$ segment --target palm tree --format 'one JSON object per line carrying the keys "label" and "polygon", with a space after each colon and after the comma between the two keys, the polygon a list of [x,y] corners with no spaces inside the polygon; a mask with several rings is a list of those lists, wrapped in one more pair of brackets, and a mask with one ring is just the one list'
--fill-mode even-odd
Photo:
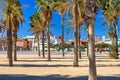
{"label": "palm tree", "polygon": [[72,0],[71,3],[72,1],[71,6],[71,14],[73,18],[74,22],[74,41],[75,39],[74,46],[74,64],[73,62],[74,66],[74,67],[78,67],[78,26],[80,26],[83,21],[84,23],[84,16],[83,18],[84,14],[83,16],[85,8],[84,3],[85,5],[85,0],[84,1],[80,0]]}
{"label": "palm tree", "polygon": [[38,48],[37,49],[39,58],[41,56],[40,53],[40,39],[39,35],[41,31],[37,30],[40,28],[36,27],[32,27],[31,29],[34,33],[35,35],[35,39],[37,39]]}
{"label": "palm tree", "polygon": [[[87,36],[87,40],[88,42],[89,36],[89,32],[88,34],[89,29],[88,31],[88,26],[87,24],[85,28]],[[87,42],[87,55],[88,57],[88,51],[89,53],[88,47],[89,47]]]}
{"label": "palm tree", "polygon": [[116,36],[115,31],[116,30],[112,27],[111,27],[108,32],[109,37],[112,41],[113,44],[115,40],[115,34]]}
{"label": "palm tree", "polygon": [[35,34],[35,38],[37,38],[38,46],[38,56],[40,56],[40,43],[38,42],[40,42],[39,38],[40,40],[39,35],[43,30],[44,32],[45,25],[44,21],[43,21],[41,16],[39,15],[42,13],[36,12],[30,17],[30,21],[32,21],[30,23],[31,27],[30,31],[31,29]]}
{"label": "palm tree", "polygon": [[19,28],[21,22],[21,25],[24,21],[23,16],[22,18],[23,15],[21,6],[19,1],[16,1],[16,4],[13,6],[14,8],[17,12],[14,12],[13,21],[14,23],[12,29],[13,27],[12,31],[13,30],[14,44],[13,42],[14,48],[14,61],[17,61],[16,46],[17,38],[17,32]]}
{"label": "palm tree", "polygon": [[16,36],[17,30],[19,26],[19,22],[23,20],[22,16],[21,15],[21,8],[20,4],[18,0],[5,0],[6,6],[4,10],[3,11],[5,15],[4,15],[3,19],[6,25],[7,33],[7,51],[9,62],[9,66],[12,66],[13,65],[12,58],[12,30],[14,32],[15,40],[15,45],[14,43],[15,47],[15,51],[14,49],[15,53],[14,56],[14,60],[17,60],[16,55]]}
{"label": "palm tree", "polygon": [[78,21],[78,38],[79,39],[78,42],[79,40],[78,45],[79,50],[78,48],[79,52],[78,50],[79,54],[79,59],[81,59],[81,53],[80,44],[80,40],[81,36],[79,35],[81,35],[80,30],[83,24],[84,25],[83,23],[85,22],[85,16],[86,8],[85,3],[86,5],[86,0],[83,1],[81,0],[79,2],[79,10],[80,8],[79,12],[80,18]]}
{"label": "palm tree", "polygon": [[110,46],[111,50],[109,54],[111,58],[116,58],[116,52],[115,54],[116,50],[116,49],[115,45],[116,47],[115,40],[116,34],[115,33],[115,29],[116,28],[113,27],[109,28],[108,34],[110,39],[112,40],[112,44]]}
{"label": "palm tree", "polygon": [[45,31],[43,29],[42,34],[42,46],[43,58],[45,58],[45,50],[44,47],[45,49],[44,44],[45,37],[44,39],[45,35]]}
{"label": "palm tree", "polygon": [[60,13],[61,17],[62,31],[62,52],[63,52],[62,56],[64,57],[65,53],[64,52],[64,15],[68,10],[70,6],[70,2],[67,0],[55,0],[55,3],[53,8],[55,9],[53,10],[56,10]]}
{"label": "palm tree", "polygon": [[14,13],[15,12],[17,12],[13,6],[15,5],[17,0],[4,0],[6,4],[6,6],[4,10],[5,16],[4,17],[4,21],[6,25],[7,33],[7,51],[9,62],[9,66],[13,66],[12,53],[12,27],[14,23],[12,19],[13,19]]}
{"label": "palm tree", "polygon": [[53,7],[52,1],[48,0],[36,0],[37,4],[37,5],[42,13],[42,15],[44,19],[45,22],[46,20],[47,28],[47,34],[48,44],[47,48],[48,46],[48,61],[51,61],[50,48],[50,33],[49,35],[50,31],[50,25],[49,24],[52,19],[52,5]]}
{"label": "palm tree", "polygon": [[104,16],[105,16],[107,21],[112,25],[113,23],[115,30],[115,41],[116,47],[115,45],[116,49],[115,51],[117,55],[116,58],[117,60],[119,58],[118,49],[118,25],[117,20],[118,22],[118,18],[120,15],[120,1],[118,0],[97,0],[98,4],[99,4],[103,11]]}
{"label": "palm tree", "polygon": [[[81,32],[80,34],[80,29],[82,25],[81,22],[82,24],[82,22],[78,20],[78,26],[79,24],[78,29],[78,54],[79,52],[78,56],[79,54],[79,59],[81,59],[81,55],[80,42],[80,36]],[[66,22],[74,25],[75,23],[75,21],[73,20],[69,20]],[[71,27],[69,28],[67,33],[69,33],[72,29],[73,31],[73,27]]]}
{"label": "palm tree", "polygon": [[[85,12],[86,8],[85,10],[86,6],[85,8],[85,2],[87,1],[83,0],[85,1],[79,0],[73,0],[71,1],[70,10],[70,15],[72,16],[73,20],[69,20],[66,22],[70,23],[74,25],[74,40],[75,40],[74,43],[74,61],[73,65],[76,67],[78,67],[78,49],[79,51],[79,55],[80,53],[79,57],[81,57],[80,48],[80,42],[78,42],[78,39],[80,41],[80,33],[78,29],[80,29],[81,24],[84,22]],[[68,32],[72,30],[73,28],[70,28],[68,31]]]}
{"label": "palm tree", "polygon": [[88,36],[89,34],[88,41],[88,48],[89,52],[88,50],[89,54],[88,58],[89,60],[89,80],[97,80],[97,77],[96,74],[97,76],[96,71],[96,64],[95,57],[95,53],[94,48],[95,50],[94,46],[95,47],[94,32],[94,28],[95,16],[97,12],[97,8],[95,0],[87,0],[86,9],[87,7],[86,14],[86,21],[88,25]]}
{"label": "palm tree", "polygon": [[2,33],[2,37],[5,31],[5,24],[3,20],[4,19],[0,19],[0,33]]}
{"label": "palm tree", "polygon": [[80,25],[78,28],[78,47],[79,59],[81,59],[81,54],[80,41],[81,36],[80,33]]}

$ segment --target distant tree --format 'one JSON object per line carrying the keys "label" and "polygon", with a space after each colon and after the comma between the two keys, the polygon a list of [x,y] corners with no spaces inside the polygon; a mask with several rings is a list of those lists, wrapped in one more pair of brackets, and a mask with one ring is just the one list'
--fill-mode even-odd
{"label": "distant tree", "polygon": [[117,46],[120,47],[120,44]]}
{"label": "distant tree", "polygon": [[113,44],[115,40],[115,34],[116,36],[115,31],[115,30],[112,26],[110,29],[109,27],[108,35],[109,37],[112,41]]}
{"label": "distant tree", "polygon": [[111,58],[116,58],[118,56],[116,52],[116,47],[115,38],[116,36],[115,29],[116,28],[113,27],[109,28],[108,34],[110,39],[112,40],[112,44],[110,46],[110,50],[111,48],[110,54],[109,54]]}
{"label": "distant tree", "polygon": [[71,0],[71,6],[70,15],[72,16],[73,20],[71,21],[74,26],[74,41],[75,39],[74,46],[74,62],[73,63],[74,67],[78,67],[79,66],[78,63],[78,47],[79,49],[78,42],[78,33],[79,35],[78,31],[79,27],[81,24],[82,23],[84,22],[84,18],[85,6],[86,0],[82,1],[83,0]]}
{"label": "distant tree", "polygon": [[5,31],[5,26],[6,26],[4,21],[2,20],[4,19],[0,19],[0,33],[2,34],[2,38]]}
{"label": "distant tree", "polygon": [[[9,66],[13,66],[12,53],[12,43],[13,45],[12,38],[12,30],[16,27],[14,27],[16,23],[15,24],[15,19],[19,19],[18,18],[18,16],[20,20],[21,16],[19,15],[22,15],[18,13],[21,12],[20,9],[21,11],[20,6],[18,0],[4,0],[4,1],[6,4],[5,9],[3,11],[4,15],[3,20],[5,22],[7,31],[7,51],[9,62]],[[16,15],[16,18],[15,17]]]}
{"label": "distant tree", "polygon": [[110,44],[103,43],[101,44],[96,44],[95,47],[98,48],[109,48],[110,46]]}
{"label": "distant tree", "polygon": [[14,22],[12,30],[13,30],[13,37],[14,41],[13,39],[14,43],[13,41],[14,51],[14,61],[17,61],[17,55],[16,48],[17,50],[16,46],[17,38],[17,33],[20,27],[19,28],[20,24],[22,24],[24,22],[22,10],[22,7],[19,1],[17,0],[16,2],[16,6],[15,4],[14,7],[17,12],[15,12],[13,18],[13,22]]}
{"label": "distant tree", "polygon": [[116,43],[115,47],[116,47],[115,53],[117,54],[116,58],[117,60],[119,56],[118,51],[118,18],[120,15],[120,0],[97,0],[97,2],[102,9],[103,11],[103,13],[106,19],[111,26],[114,26],[115,40],[115,45]]}
{"label": "distant tree", "polygon": [[39,7],[41,13],[42,11],[42,16],[44,21],[46,22],[47,26],[47,34],[48,44],[47,42],[48,46],[47,45],[48,49],[48,51],[47,49],[48,53],[48,61],[51,61],[50,46],[50,33],[49,35],[50,31],[50,22],[52,19],[52,8],[53,10],[52,5],[52,1],[50,0],[36,0],[37,4],[38,8]]}
{"label": "distant tree", "polygon": [[109,47],[109,44],[103,43],[101,44],[96,44],[96,47],[99,48],[105,48]]}
{"label": "distant tree", "polygon": [[40,56],[40,44],[39,41],[40,43],[40,38],[39,37],[41,32],[44,31],[44,30],[46,26],[45,22],[43,21],[41,15],[40,17],[41,13],[37,12],[35,12],[30,18],[30,23],[31,27],[30,31],[31,29],[35,35],[36,40],[37,38],[38,46],[38,56]]}
{"label": "distant tree", "polygon": [[42,53],[44,59],[45,57],[45,47],[44,43],[45,37],[45,31],[43,29],[42,34]]}
{"label": "distant tree", "polygon": [[62,52],[63,52],[62,56],[64,57],[65,53],[64,52],[64,15],[68,10],[70,8],[70,4],[69,0],[53,0],[54,4],[53,10],[54,8],[54,10],[59,12],[61,16],[62,30]]}

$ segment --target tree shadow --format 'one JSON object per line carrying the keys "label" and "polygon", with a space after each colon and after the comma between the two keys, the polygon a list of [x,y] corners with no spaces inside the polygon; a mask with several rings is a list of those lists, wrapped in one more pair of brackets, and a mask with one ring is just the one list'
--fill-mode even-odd
{"label": "tree shadow", "polygon": [[[96,64],[96,67],[120,67],[120,64],[113,65],[109,64],[108,65],[104,64]],[[80,65],[80,67],[88,67],[90,65],[86,64],[88,65]]]}
{"label": "tree shadow", "polygon": [[[51,61],[46,60],[48,59],[44,60],[46,59],[34,60],[35,59],[31,60],[20,60],[20,59],[15,62],[49,62]],[[67,62],[73,62],[73,59],[52,59],[51,62]],[[80,59],[79,62],[82,62],[87,60],[84,60]]]}
{"label": "tree shadow", "polygon": [[120,60],[116,59],[108,59],[110,60],[106,59],[103,60],[101,59],[95,61],[98,62],[120,62]]}
{"label": "tree shadow", "polygon": [[98,64],[95,66],[100,67],[120,67],[120,64],[113,65],[111,64],[108,65],[104,64]]}
{"label": "tree shadow", "polygon": [[[56,57],[54,58],[50,61],[47,60],[47,58],[43,59],[30,59],[32,58],[28,59],[23,59],[21,58],[17,60],[19,61],[16,61],[21,63],[19,64],[14,64],[14,67],[73,67],[73,63],[72,65],[73,61],[73,58],[71,57],[63,58],[59,58],[57,59]],[[96,62],[101,62],[101,63],[96,65],[98,67],[120,67],[120,64],[112,64],[114,65],[110,64],[102,64],[103,61],[104,62],[119,62],[120,60],[120,59],[114,60],[116,59],[111,60],[107,58],[103,59],[104,60],[100,59],[97,59]],[[86,57],[81,58],[83,59],[79,59],[80,67],[88,67],[88,64],[87,64],[82,65],[81,62],[85,62],[86,60],[86,64],[88,61],[84,58],[88,58]],[[66,64],[49,64],[51,65],[47,64],[49,62],[50,63],[60,62],[58,63],[63,62],[71,62],[70,66],[69,63],[68,65]],[[38,62],[41,64],[37,64],[35,63],[36,64],[31,64],[31,62]],[[0,64],[0,66],[9,66],[6,64]],[[46,64],[42,64],[42,62],[45,62]],[[28,64],[23,63],[21,62],[25,62]],[[6,62],[9,60],[5,60]],[[100,58],[102,57],[101,55]]]}
{"label": "tree shadow", "polygon": [[109,59],[109,57],[107,56],[96,56],[96,59]]}
{"label": "tree shadow", "polygon": [[[14,64],[13,67],[73,67],[73,64],[24,64],[20,63],[22,64]],[[120,64],[113,65],[111,64],[97,64],[96,67],[120,67]],[[85,65],[79,65],[79,67],[88,67],[90,65],[87,64],[83,64]],[[5,67],[9,66],[7,65],[9,64],[0,64],[0,66]]]}
{"label": "tree shadow", "polygon": [[[0,80],[88,80],[88,76],[83,76],[73,77],[69,77],[69,75],[61,76],[63,75],[56,74],[44,76],[32,76],[23,74],[19,75],[15,75],[7,74],[5,75],[0,75]],[[108,76],[98,76],[98,78],[97,76],[98,80],[120,80],[120,77]]]}
{"label": "tree shadow", "polygon": [[[39,65],[35,64],[14,64],[13,67],[72,67],[74,65],[63,65],[59,64],[53,65],[43,64]],[[0,64],[0,66],[3,66],[1,67],[6,66],[7,67],[9,65],[5,64]]]}
{"label": "tree shadow", "polygon": [[31,60],[20,60],[20,59],[15,62],[47,62],[47,60],[33,60],[35,59]]}

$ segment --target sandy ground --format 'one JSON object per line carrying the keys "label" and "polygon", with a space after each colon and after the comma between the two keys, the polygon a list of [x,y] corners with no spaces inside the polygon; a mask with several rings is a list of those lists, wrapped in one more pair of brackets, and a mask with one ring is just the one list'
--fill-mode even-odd
{"label": "sandy ground", "polygon": [[[71,55],[67,54],[64,58],[60,55],[52,55],[52,61],[47,61],[47,58],[43,59],[43,58],[38,57],[37,55],[31,54],[21,55],[23,54],[18,55],[18,61],[14,62],[14,66],[12,67],[8,67],[8,60],[6,59],[6,55],[4,55],[0,54],[0,80],[58,80],[88,80],[88,72],[89,74],[88,67],[88,60],[86,56],[83,56],[82,59],[79,60],[79,67],[73,67],[73,55]],[[99,54],[97,54],[96,61],[97,66],[97,70],[98,80],[120,80],[120,59],[114,60],[116,59],[109,59],[108,56]],[[45,56],[47,57],[47,55]]]}

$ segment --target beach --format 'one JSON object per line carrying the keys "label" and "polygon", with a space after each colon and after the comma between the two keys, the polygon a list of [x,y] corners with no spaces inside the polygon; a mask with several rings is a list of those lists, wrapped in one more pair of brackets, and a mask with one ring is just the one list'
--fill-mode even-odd
{"label": "beach", "polygon": [[[14,66],[12,67],[8,67],[8,61],[5,54],[0,54],[0,80],[58,80],[88,80],[89,69],[88,64],[88,59],[86,55],[83,55],[81,60],[80,58],[79,61],[79,67],[73,67],[73,54],[69,54],[69,52],[65,55],[64,59],[61,54],[54,54],[50,56],[52,56],[52,60],[50,61],[47,60],[47,54],[45,59],[41,58],[43,57],[38,57],[37,53],[33,54],[28,54],[30,53],[24,54],[18,54],[18,61],[14,61]],[[108,56],[108,55],[97,53],[96,56],[96,60],[97,72],[98,80],[120,80],[120,59],[110,59]]]}

